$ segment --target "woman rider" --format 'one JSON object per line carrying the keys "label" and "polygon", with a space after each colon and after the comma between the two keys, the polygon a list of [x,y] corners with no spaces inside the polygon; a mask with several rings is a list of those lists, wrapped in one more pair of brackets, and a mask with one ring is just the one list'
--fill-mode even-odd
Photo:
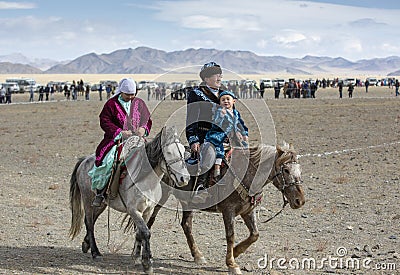
{"label": "woman rider", "polygon": [[104,199],[104,191],[111,175],[111,171],[118,143],[128,138],[133,135],[137,135],[141,137],[145,137],[149,134],[152,124],[149,111],[145,103],[142,99],[136,97],[137,92],[135,80],[129,78],[125,78],[121,80],[114,96],[107,100],[99,116],[100,120],[100,125],[104,132],[104,136],[96,150],[96,159],[94,167],[88,172],[92,179],[92,190],[96,190],[96,196],[93,202],[93,206],[99,207]]}

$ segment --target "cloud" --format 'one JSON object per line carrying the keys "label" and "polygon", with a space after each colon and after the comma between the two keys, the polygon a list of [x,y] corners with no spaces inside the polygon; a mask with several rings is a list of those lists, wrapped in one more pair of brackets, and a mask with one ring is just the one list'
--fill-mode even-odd
{"label": "cloud", "polygon": [[32,3],[22,2],[23,3],[18,2],[14,2],[0,1],[0,10],[11,9],[32,9],[36,8],[36,4]]}
{"label": "cloud", "polygon": [[[222,49],[244,49],[267,55],[277,55],[297,56],[306,53],[323,53],[329,56],[333,53],[353,58],[364,54],[369,56],[374,55],[372,44],[378,43],[379,39],[385,41],[389,38],[387,27],[391,27],[394,32],[399,33],[398,10],[386,10],[337,4],[306,1],[278,0],[266,0],[262,1],[254,0],[220,0],[216,6],[214,0],[189,0],[187,1],[160,1],[153,5],[154,18],[162,22],[169,22],[178,27],[191,30],[186,36],[179,39],[181,47],[197,44],[202,47],[222,45]],[[356,31],[356,28],[365,28],[378,27],[381,31],[375,33],[373,41],[365,32]],[[202,45],[202,37],[206,40]],[[394,39],[400,43],[399,38]]]}
{"label": "cloud", "polygon": [[223,28],[223,26],[227,25],[227,23],[226,19],[222,18],[215,18],[210,16],[200,15],[190,15],[192,16],[187,16],[182,18],[181,23],[183,27],[187,28],[204,29],[212,29]]}
{"label": "cloud", "polygon": [[[167,0],[145,1],[135,4],[117,0],[113,5],[116,9],[112,15],[99,1],[99,6],[91,12],[83,15],[71,10],[53,11],[42,0],[39,8],[42,15],[35,14],[34,11],[19,11],[0,19],[0,36],[14,36],[6,41],[0,41],[0,52],[8,52],[12,49],[23,52],[41,50],[47,54],[58,52],[72,57],[89,49],[98,53],[108,52],[126,47],[147,46],[169,51],[191,48],[209,48],[253,51],[258,54],[297,57],[307,54],[331,56],[336,55],[352,59],[383,55],[387,52],[397,54],[393,46],[386,49],[381,45],[400,45],[400,23],[398,19],[399,10],[366,8],[309,1],[279,0],[219,0]],[[15,0],[14,2],[0,1],[0,9],[35,9],[37,5],[29,2],[23,3]],[[50,48],[52,43],[58,43]],[[45,15],[48,10],[50,15]]]}
{"label": "cloud", "polygon": [[290,31],[288,32],[279,34],[272,37],[272,40],[276,42],[281,44],[286,45],[303,41],[307,39],[307,37],[303,34]]}
{"label": "cloud", "polygon": [[380,23],[370,18],[362,18],[357,20],[349,22],[350,27],[354,27],[369,28],[374,27],[384,27],[388,25],[389,24],[384,23]]}

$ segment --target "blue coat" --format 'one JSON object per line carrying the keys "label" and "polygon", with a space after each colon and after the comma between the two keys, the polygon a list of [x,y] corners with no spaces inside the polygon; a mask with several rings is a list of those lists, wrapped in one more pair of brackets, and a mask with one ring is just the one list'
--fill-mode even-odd
{"label": "blue coat", "polygon": [[[245,124],[239,113],[236,109],[233,109],[233,116],[228,110],[224,116],[221,111],[223,108],[219,106],[213,109],[214,116],[213,117],[213,123],[212,128],[208,131],[206,135],[205,140],[211,143],[215,146],[217,158],[224,158],[224,148],[223,146],[224,140],[228,138],[230,143],[237,146],[236,135],[237,132],[241,133],[242,136],[248,136],[248,129]],[[247,144],[242,144],[242,146],[247,146]]]}

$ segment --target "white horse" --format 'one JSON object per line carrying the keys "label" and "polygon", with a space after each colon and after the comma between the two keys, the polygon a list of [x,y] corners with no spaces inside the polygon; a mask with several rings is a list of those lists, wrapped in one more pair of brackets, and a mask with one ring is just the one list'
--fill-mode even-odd
{"label": "white horse", "polygon": [[[152,274],[152,270],[150,243],[150,231],[146,224],[162,194],[160,179],[165,175],[179,188],[188,184],[190,177],[186,167],[184,158],[185,148],[181,143],[174,127],[164,127],[153,140],[127,154],[125,164],[129,175],[122,180],[116,198],[111,200],[106,199],[106,203],[99,207],[93,207],[91,204],[95,194],[91,189],[91,179],[88,175],[88,171],[93,167],[95,159],[94,155],[82,158],[77,162],[73,171],[70,182],[70,205],[72,213],[72,219],[69,233],[72,239],[78,235],[81,229],[83,218],[86,226],[86,233],[82,245],[82,250],[85,254],[90,248],[93,259],[101,256],[94,237],[94,228],[96,220],[105,209],[107,204],[115,210],[128,214],[136,226],[136,234],[135,247],[142,247],[142,265],[146,273]],[[137,156],[129,158],[133,153]]]}

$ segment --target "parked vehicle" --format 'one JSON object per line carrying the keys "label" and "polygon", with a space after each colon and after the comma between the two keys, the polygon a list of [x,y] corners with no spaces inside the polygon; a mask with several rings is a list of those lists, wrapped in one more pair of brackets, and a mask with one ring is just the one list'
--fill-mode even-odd
{"label": "parked vehicle", "polygon": [[283,87],[286,81],[284,79],[280,78],[276,78],[273,80],[272,81],[274,87],[276,83],[279,83],[281,87]]}
{"label": "parked vehicle", "polygon": [[200,81],[198,80],[186,80],[185,83],[185,87],[191,87],[198,86],[200,85]]}
{"label": "parked vehicle", "polygon": [[378,80],[377,78],[367,78],[368,81],[370,86],[377,86],[379,81]]}
{"label": "parked vehicle", "polygon": [[149,87],[152,89],[154,89],[158,87],[158,85],[153,81],[149,81],[143,80],[138,83],[137,87],[139,90],[142,89]]}
{"label": "parked vehicle", "polygon": [[264,79],[260,79],[260,86],[262,82],[263,84],[264,82],[264,87],[267,88],[273,88],[273,83],[271,79],[265,78]]}
{"label": "parked vehicle", "polygon": [[118,82],[113,80],[102,80],[104,81],[100,81],[100,85],[101,83],[104,89],[106,88],[104,87],[110,86],[116,88],[118,87]]}
{"label": "parked vehicle", "polygon": [[[100,87],[100,83],[96,83],[91,85],[91,89],[89,90],[94,91],[98,91]],[[103,86],[103,90],[105,90],[104,84]]]}
{"label": "parked vehicle", "polygon": [[20,92],[20,88],[18,84],[19,83],[13,82],[8,82],[4,83],[1,83],[0,86],[4,87],[6,91],[9,89],[10,89],[12,93],[18,93]]}
{"label": "parked vehicle", "polygon": [[345,78],[343,81],[343,85],[345,86],[349,86],[350,82],[351,84],[352,82],[353,86],[356,86],[356,79],[354,78]]}
{"label": "parked vehicle", "polygon": [[30,78],[7,78],[6,81],[6,83],[17,83],[19,87],[19,90],[14,92],[18,92],[22,93],[26,92],[30,92],[31,86],[33,89],[33,91],[36,91],[37,87],[36,82],[34,79]]}

